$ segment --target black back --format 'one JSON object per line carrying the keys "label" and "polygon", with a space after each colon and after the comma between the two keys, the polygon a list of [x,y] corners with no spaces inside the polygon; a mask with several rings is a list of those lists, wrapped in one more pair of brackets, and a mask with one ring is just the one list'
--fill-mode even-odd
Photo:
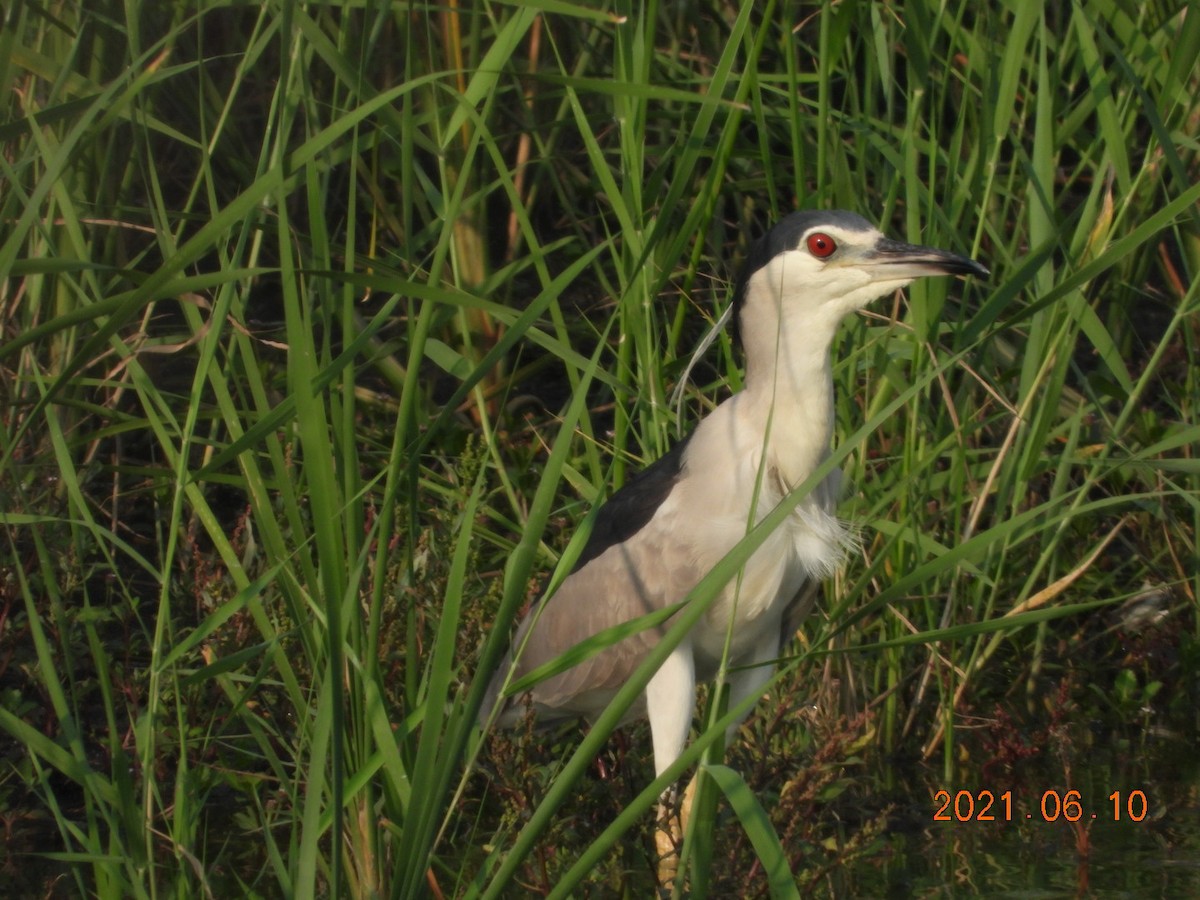
{"label": "black back", "polygon": [[591,533],[572,571],[576,571],[611,547],[629,539],[646,525],[680,479],[682,471],[684,451],[691,437],[690,433],[667,453],[631,479],[600,508]]}

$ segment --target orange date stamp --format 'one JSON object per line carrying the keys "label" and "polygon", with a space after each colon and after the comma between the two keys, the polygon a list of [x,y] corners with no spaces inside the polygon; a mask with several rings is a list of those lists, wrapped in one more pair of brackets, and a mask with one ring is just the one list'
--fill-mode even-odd
{"label": "orange date stamp", "polygon": [[960,790],[954,793],[941,788],[933,796],[934,809],[933,822],[1009,822],[1023,819],[1050,822],[1106,819],[1116,822],[1142,822],[1147,816],[1149,804],[1145,792],[1138,789],[1127,791],[1113,791],[1107,798],[1108,803],[1101,803],[1094,809],[1085,808],[1081,793],[1077,790],[1058,791],[1052,788],[1043,792],[1037,802],[1032,800],[1023,811],[1019,798],[1015,802],[1012,790],[996,793],[990,790]]}

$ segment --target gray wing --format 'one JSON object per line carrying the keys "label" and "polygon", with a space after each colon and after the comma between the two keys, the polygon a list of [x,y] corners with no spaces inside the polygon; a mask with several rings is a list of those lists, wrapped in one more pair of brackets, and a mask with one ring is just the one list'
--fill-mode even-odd
{"label": "gray wing", "polygon": [[[619,490],[598,512],[594,527],[575,567],[554,595],[539,602],[518,628],[511,651],[493,678],[482,714],[489,713],[508,675],[513,652],[520,651],[514,678],[523,676],[595,634],[680,600],[699,578],[686,543],[672,519],[669,497],[682,476],[687,438]],[[575,666],[537,685],[529,694],[541,724],[600,712],[668,627],[663,625],[628,637]],[[523,714],[522,698],[512,698],[501,712],[500,723],[513,725]]]}

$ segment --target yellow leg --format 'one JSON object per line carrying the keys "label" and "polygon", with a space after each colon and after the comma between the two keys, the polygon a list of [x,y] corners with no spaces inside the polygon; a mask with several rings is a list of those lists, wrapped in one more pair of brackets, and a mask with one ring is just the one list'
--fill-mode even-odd
{"label": "yellow leg", "polygon": [[676,787],[672,787],[664,795],[659,805],[655,833],[655,844],[657,855],[657,878],[660,893],[670,896],[677,875],[683,838],[690,815],[697,779],[693,775],[680,798]]}

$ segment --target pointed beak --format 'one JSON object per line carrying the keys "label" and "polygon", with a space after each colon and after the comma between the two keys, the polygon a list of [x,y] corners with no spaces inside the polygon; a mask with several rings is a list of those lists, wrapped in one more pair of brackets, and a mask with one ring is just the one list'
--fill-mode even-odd
{"label": "pointed beak", "polygon": [[863,263],[870,267],[879,281],[902,280],[938,274],[988,276],[990,270],[971,258],[939,249],[905,243],[883,238],[863,257]]}

